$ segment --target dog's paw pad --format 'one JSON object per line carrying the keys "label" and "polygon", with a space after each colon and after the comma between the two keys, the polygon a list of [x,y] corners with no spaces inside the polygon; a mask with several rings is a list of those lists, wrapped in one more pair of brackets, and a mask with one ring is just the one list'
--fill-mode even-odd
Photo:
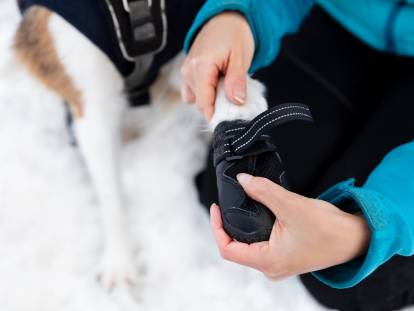
{"label": "dog's paw pad", "polygon": [[109,291],[118,286],[135,286],[138,281],[138,273],[136,268],[131,257],[127,256],[121,256],[118,254],[109,255],[105,254],[102,259],[98,269],[97,276],[102,285],[105,289]]}

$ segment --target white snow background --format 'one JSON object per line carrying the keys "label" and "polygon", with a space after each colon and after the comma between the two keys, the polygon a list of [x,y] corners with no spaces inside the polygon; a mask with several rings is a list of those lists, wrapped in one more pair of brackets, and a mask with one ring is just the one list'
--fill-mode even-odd
{"label": "white snow background", "polygon": [[207,214],[198,202],[193,178],[203,165],[207,147],[200,134],[203,127],[198,114],[184,105],[168,109],[145,109],[145,119],[155,121],[150,128],[138,117],[136,122],[144,124],[142,137],[125,145],[123,149],[123,181],[125,185],[129,226],[136,250],[136,264],[140,273],[140,283],[134,288],[119,287],[110,292],[105,291],[95,277],[95,269],[101,252],[102,240],[99,209],[92,186],[78,150],[70,145],[65,122],[65,113],[61,100],[33,80],[14,59],[10,49],[11,40],[19,18],[14,0],[0,0],[0,311],[142,311],[254,310],[298,310],[303,311],[324,310],[313,301],[296,278],[276,283],[269,282],[258,272],[223,261],[219,256],[210,231]]}

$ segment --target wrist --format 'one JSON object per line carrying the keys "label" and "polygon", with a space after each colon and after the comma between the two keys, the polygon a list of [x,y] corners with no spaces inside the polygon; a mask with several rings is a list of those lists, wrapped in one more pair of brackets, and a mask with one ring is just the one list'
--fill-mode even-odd
{"label": "wrist", "polygon": [[[252,49],[254,52],[255,42],[253,33],[249,23],[245,15],[238,11],[225,11],[213,17],[210,21],[208,21],[204,27],[208,27],[209,24],[215,24],[221,26],[217,28],[224,30],[225,28],[234,39],[238,39],[244,43],[248,49]],[[232,36],[237,32],[236,37]]]}
{"label": "wrist", "polygon": [[[231,3],[227,3],[219,4],[214,1],[207,1],[206,3],[196,17],[191,27],[186,36],[184,44],[184,50],[188,53],[199,33],[210,23],[217,24],[213,21],[222,20],[233,20],[247,26],[254,39],[253,39],[254,43],[256,38],[254,29],[252,29],[253,25],[251,18],[251,10],[250,6],[247,2],[239,1],[231,1]],[[221,28],[220,33],[228,29],[227,24],[220,23]]]}
{"label": "wrist", "polygon": [[356,232],[358,232],[356,235],[356,246],[355,251],[356,257],[360,256],[366,253],[368,248],[371,237],[371,231],[367,222],[363,214],[359,212],[358,214],[353,215],[355,224],[355,228]]}
{"label": "wrist", "polygon": [[369,227],[362,213],[354,214],[350,214],[346,213],[347,222],[343,230],[344,240],[346,247],[343,258],[341,263],[345,263],[365,254],[368,248],[371,236],[371,232]]}
{"label": "wrist", "polygon": [[348,262],[365,254],[368,249],[371,237],[371,230],[364,216],[359,207],[354,200],[349,199],[333,203],[338,212],[336,220],[333,220],[331,229],[338,233],[336,239],[338,242],[334,250],[338,255],[334,265],[342,264]]}

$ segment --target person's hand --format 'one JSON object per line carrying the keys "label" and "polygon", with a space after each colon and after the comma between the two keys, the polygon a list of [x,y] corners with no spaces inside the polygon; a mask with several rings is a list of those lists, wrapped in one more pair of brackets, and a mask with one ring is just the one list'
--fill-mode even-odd
{"label": "person's hand", "polygon": [[205,24],[198,34],[192,45],[191,49],[182,67],[181,72],[183,77],[182,96],[184,101],[190,103],[196,103],[199,109],[209,121],[212,116],[214,111],[214,104],[217,84],[220,76],[224,74],[224,87],[226,95],[234,104],[243,104],[246,98],[246,76],[254,54],[254,39],[248,23],[242,15],[236,12],[225,12],[218,15]]}
{"label": "person's hand", "polygon": [[267,206],[277,217],[269,241],[256,243],[250,245],[235,241],[224,231],[219,207],[213,203],[211,210],[211,224],[220,253],[224,259],[257,269],[274,281],[285,277],[323,269],[350,261],[365,252],[370,239],[370,229],[362,216],[345,213],[330,203],[323,201],[304,197],[288,191],[265,178],[255,177],[245,174],[239,174],[238,180],[248,195],[253,199]]}

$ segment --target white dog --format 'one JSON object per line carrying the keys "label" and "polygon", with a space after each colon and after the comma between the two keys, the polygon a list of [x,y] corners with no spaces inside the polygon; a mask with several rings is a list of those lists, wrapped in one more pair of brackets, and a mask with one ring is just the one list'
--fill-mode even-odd
{"label": "white dog", "polygon": [[[128,101],[124,89],[124,79],[110,59],[102,51],[62,17],[46,8],[39,6],[33,6],[25,14],[16,32],[14,49],[17,57],[30,73],[69,104],[74,120],[74,129],[78,144],[93,182],[102,211],[102,220],[104,235],[104,251],[100,268],[100,279],[107,289],[119,283],[134,283],[136,276],[124,215],[124,204],[119,167],[120,150],[122,142],[121,133],[124,111],[127,107]],[[216,112],[212,121],[213,127],[223,120],[238,118],[249,119],[268,108],[263,96],[264,88],[257,82],[249,79],[247,104],[242,107],[233,106],[225,97],[223,89],[220,83],[216,105]],[[179,87],[179,60],[171,68],[170,73],[160,77],[152,88],[153,101],[162,100],[174,103],[180,102]],[[80,59],[82,63],[88,66],[79,66]]]}

